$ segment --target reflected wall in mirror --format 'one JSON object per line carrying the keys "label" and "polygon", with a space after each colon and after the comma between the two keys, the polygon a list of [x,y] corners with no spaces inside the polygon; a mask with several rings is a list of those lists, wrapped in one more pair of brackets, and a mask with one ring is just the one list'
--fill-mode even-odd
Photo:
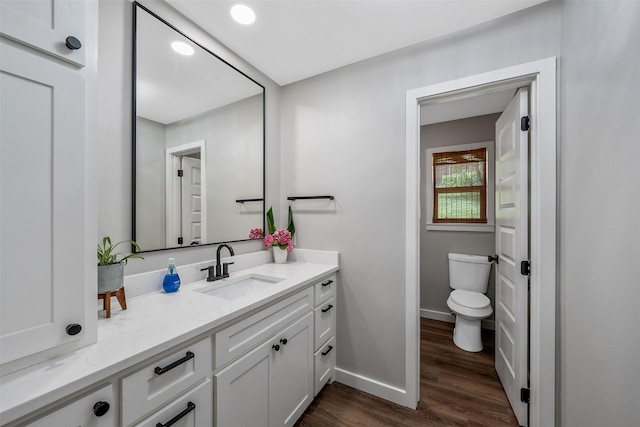
{"label": "reflected wall in mirror", "polygon": [[250,229],[264,226],[264,87],[190,39],[140,4],[134,3],[134,51],[133,222],[133,239],[146,251],[246,240]]}

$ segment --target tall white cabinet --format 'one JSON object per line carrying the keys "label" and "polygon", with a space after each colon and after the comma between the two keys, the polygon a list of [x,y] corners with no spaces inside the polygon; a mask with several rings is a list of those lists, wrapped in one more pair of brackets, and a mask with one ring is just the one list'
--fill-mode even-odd
{"label": "tall white cabinet", "polygon": [[87,84],[86,49],[95,49],[96,36],[87,32],[87,21],[97,20],[95,1],[56,0],[46,1],[15,1],[1,0],[0,5],[0,349],[0,363],[5,373],[21,359],[30,358],[34,362],[58,352],[68,351],[96,340],[95,307],[91,310],[88,296],[95,285],[95,272],[87,262],[88,252],[95,249],[88,243],[86,173],[87,168],[86,141],[91,139],[86,116]]}

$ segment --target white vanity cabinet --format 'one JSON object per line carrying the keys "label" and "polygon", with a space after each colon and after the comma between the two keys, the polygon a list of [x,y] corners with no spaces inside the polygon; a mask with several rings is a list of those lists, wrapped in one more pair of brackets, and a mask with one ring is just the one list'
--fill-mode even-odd
{"label": "white vanity cabinet", "polygon": [[72,402],[37,420],[26,424],[29,427],[49,427],[64,426],[93,427],[115,427],[118,425],[117,418],[118,408],[114,400],[113,386],[109,384],[83,397],[77,399]]}
{"label": "white vanity cabinet", "polygon": [[335,356],[336,352],[335,348],[336,312],[336,295],[337,277],[335,274],[318,281],[314,286],[315,293],[314,322],[314,396],[317,395],[324,385],[328,382],[333,381],[335,368]]}
{"label": "white vanity cabinet", "polygon": [[[185,419],[193,419],[197,415],[202,419],[205,415],[200,404],[197,411],[186,403],[190,400],[180,403],[183,399],[176,401],[176,398],[195,385],[206,380],[209,396],[211,395],[211,383],[207,378],[212,372],[211,341],[208,337],[193,344],[183,347],[147,364],[142,368],[122,379],[122,388],[121,392],[122,400],[122,426],[132,425],[142,417],[151,412],[165,406],[171,402],[172,410],[166,408],[151,418],[166,418],[168,414],[174,413],[167,420],[179,415],[188,405],[194,413]],[[199,391],[196,396],[202,396],[207,391]],[[183,409],[177,411],[176,406]]]}
{"label": "white vanity cabinet", "polygon": [[6,373],[19,368],[6,367],[8,362],[21,363],[22,358],[64,346],[58,353],[75,349],[83,339],[86,345],[95,340],[95,320],[89,318],[86,293],[96,281],[84,261],[91,247],[86,243],[87,197],[85,190],[85,142],[87,138],[85,114],[86,73],[83,69],[68,63],[84,64],[84,47],[76,50],[66,48],[65,41],[66,34],[85,38],[88,9],[97,15],[96,7],[88,7],[91,2],[63,0],[35,1],[3,1],[0,6],[0,173],[2,208],[0,227],[0,361]]}
{"label": "white vanity cabinet", "polygon": [[215,385],[216,403],[214,411],[216,423],[215,427],[248,426],[292,426],[313,399],[313,315],[309,311],[307,314],[270,338],[255,349],[215,374]]}

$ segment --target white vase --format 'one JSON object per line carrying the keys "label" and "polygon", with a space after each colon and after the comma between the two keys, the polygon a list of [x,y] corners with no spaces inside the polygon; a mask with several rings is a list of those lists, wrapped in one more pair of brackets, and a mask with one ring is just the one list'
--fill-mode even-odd
{"label": "white vase", "polygon": [[278,264],[286,263],[287,259],[288,252],[285,248],[284,250],[276,246],[273,247],[274,262]]}

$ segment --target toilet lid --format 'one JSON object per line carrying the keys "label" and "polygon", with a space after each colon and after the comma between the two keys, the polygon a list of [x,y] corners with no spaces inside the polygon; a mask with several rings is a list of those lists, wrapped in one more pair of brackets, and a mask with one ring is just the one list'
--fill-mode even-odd
{"label": "toilet lid", "polygon": [[474,309],[482,309],[490,307],[490,302],[489,298],[485,295],[480,293],[462,290],[454,290],[450,296],[453,302],[457,303],[459,305]]}

